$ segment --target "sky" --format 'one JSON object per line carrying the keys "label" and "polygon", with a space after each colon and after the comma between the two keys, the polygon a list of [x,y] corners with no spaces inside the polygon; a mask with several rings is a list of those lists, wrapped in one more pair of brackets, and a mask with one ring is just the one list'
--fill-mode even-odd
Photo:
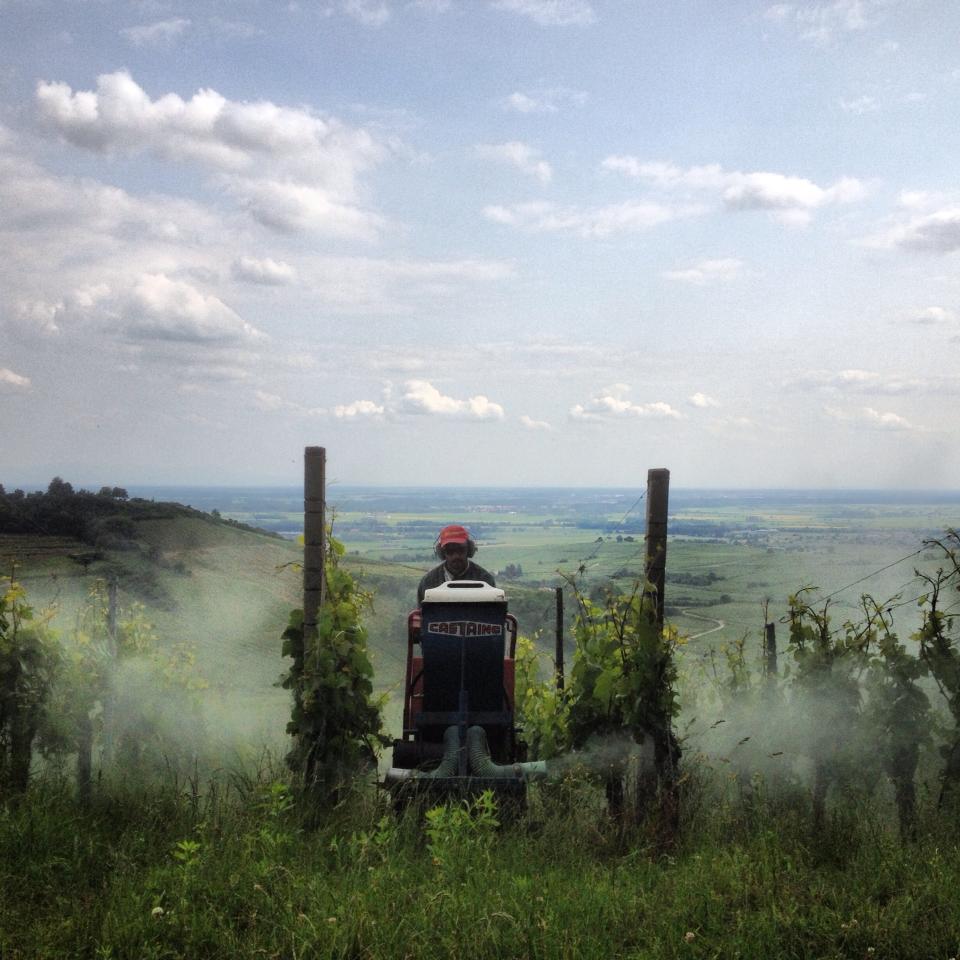
{"label": "sky", "polygon": [[0,0],[0,479],[8,488],[61,476],[76,484],[298,484],[305,445],[326,446],[330,481],[374,484],[643,486],[649,467],[668,467],[675,486],[960,488],[960,6],[946,0],[817,0],[810,2],[682,0]]}

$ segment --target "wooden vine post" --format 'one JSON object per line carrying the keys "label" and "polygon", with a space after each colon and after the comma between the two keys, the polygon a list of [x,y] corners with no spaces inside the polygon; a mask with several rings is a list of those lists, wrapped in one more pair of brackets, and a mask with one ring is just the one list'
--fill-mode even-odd
{"label": "wooden vine post", "polygon": [[[308,664],[319,662],[318,631],[319,614],[325,598],[325,478],[326,452],[324,447],[306,447],[304,457],[304,532],[302,654],[300,683],[309,672]],[[314,739],[315,733],[301,743],[301,770],[307,790],[314,788],[317,757],[321,744]]]}
{"label": "wooden vine post", "polygon": [[646,591],[653,605],[658,630],[662,632],[664,623],[664,606],[669,486],[669,470],[662,468],[648,470],[646,501],[645,566]]}
{"label": "wooden vine post", "polygon": [[559,586],[555,588],[556,608],[555,641],[555,669],[556,687],[559,693],[564,690],[564,649],[563,626],[564,607],[563,596],[563,588]]}
{"label": "wooden vine post", "polygon": [[307,650],[316,637],[319,610],[323,603],[325,591],[324,572],[325,544],[325,480],[326,452],[324,447],[306,447],[304,459],[304,588],[303,621],[304,644]]}
{"label": "wooden vine post", "polygon": [[[657,468],[648,470],[646,502],[645,562],[645,605],[649,604],[649,615],[654,621],[659,648],[660,668],[667,671],[672,653],[667,646],[667,639],[664,635],[665,591],[669,491],[669,469]],[[654,747],[654,758],[659,788],[661,819],[665,842],[671,843],[679,827],[679,800],[677,788],[678,768],[681,751],[672,727],[672,717],[667,714],[657,718],[651,731]]]}
{"label": "wooden vine post", "polygon": [[776,635],[776,626],[774,622],[765,622],[765,629],[764,647],[765,663],[765,667],[767,678],[769,684],[775,684],[778,671],[778,657]]}

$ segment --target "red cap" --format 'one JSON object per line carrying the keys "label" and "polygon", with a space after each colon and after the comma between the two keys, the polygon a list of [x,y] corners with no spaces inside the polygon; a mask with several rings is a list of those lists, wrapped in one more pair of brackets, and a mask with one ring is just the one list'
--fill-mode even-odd
{"label": "red cap", "polygon": [[450,543],[465,544],[469,543],[470,535],[466,528],[460,525],[448,525],[441,530],[438,539],[439,545],[441,549]]}

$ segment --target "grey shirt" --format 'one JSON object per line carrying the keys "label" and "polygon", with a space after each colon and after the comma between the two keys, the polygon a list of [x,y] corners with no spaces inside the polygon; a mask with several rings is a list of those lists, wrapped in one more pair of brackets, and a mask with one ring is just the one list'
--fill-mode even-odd
{"label": "grey shirt", "polygon": [[473,580],[485,582],[492,586],[496,586],[494,578],[489,572],[472,561],[468,561],[467,567],[463,574],[454,578],[446,569],[445,564],[442,563],[424,575],[419,584],[417,594],[417,607],[422,605],[425,591],[441,585],[449,580]]}

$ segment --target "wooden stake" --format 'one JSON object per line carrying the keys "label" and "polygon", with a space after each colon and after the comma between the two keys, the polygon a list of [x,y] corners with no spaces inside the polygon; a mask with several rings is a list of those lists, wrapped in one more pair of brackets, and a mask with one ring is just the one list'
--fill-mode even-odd
{"label": "wooden stake", "polygon": [[563,634],[563,614],[564,610],[563,595],[563,588],[559,586],[556,589],[556,637],[555,654],[556,686],[558,691],[562,692],[564,688],[564,657]]}
{"label": "wooden stake", "polygon": [[765,625],[765,657],[766,673],[769,680],[772,681],[776,679],[778,668],[776,635],[774,622],[767,622]]}
{"label": "wooden stake", "polygon": [[645,578],[649,585],[646,589],[651,593],[658,628],[662,631],[664,622],[664,608],[669,481],[669,469],[658,468],[648,470],[646,502],[645,565]]}
{"label": "wooden stake", "polygon": [[305,643],[316,629],[319,611],[324,599],[325,590],[324,575],[325,540],[325,476],[326,454],[324,447],[306,447],[304,458],[304,602],[304,616],[303,625]]}
{"label": "wooden stake", "polygon": [[118,653],[117,644],[117,619],[118,597],[118,581],[115,575],[110,578],[108,585],[108,608],[107,627],[110,649],[110,656],[115,659]]}

